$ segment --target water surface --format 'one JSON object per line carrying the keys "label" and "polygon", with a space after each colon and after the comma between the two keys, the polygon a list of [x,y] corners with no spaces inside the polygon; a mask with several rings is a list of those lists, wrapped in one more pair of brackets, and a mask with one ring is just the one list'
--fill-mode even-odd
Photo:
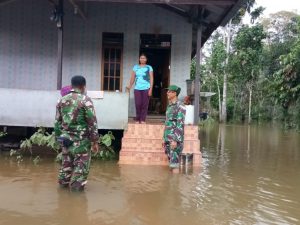
{"label": "water surface", "polygon": [[58,166],[52,159],[44,159],[38,165],[34,165],[31,159],[25,159],[19,164],[5,154],[0,155],[0,224],[21,225],[59,224],[136,225],[234,224],[300,224],[300,134],[295,132],[284,132],[279,129],[269,126],[260,127],[256,126],[251,127],[233,125],[208,128],[200,130],[201,146],[203,153],[203,164],[202,169],[186,170],[179,174],[172,174],[166,167],[156,166],[137,166],[119,165],[115,162],[93,162],[88,184],[85,193],[76,194],[57,188],[56,181]]}

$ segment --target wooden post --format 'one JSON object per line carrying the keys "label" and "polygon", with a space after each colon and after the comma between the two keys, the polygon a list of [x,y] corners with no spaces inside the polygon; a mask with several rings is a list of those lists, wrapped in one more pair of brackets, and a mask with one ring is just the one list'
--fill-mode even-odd
{"label": "wooden post", "polygon": [[58,36],[58,55],[57,60],[58,58],[57,71],[57,88],[59,91],[62,87],[62,70],[63,52],[63,20],[64,14],[63,16],[64,11],[63,0],[59,0],[58,9],[59,15],[60,13],[60,18],[58,22],[57,20]]}
{"label": "wooden post", "polygon": [[201,42],[202,40],[202,26],[201,22],[198,26],[197,24],[197,37],[196,56],[196,71],[194,83],[194,125],[198,125],[199,121],[200,102],[200,73],[201,67],[200,69],[202,54]]}

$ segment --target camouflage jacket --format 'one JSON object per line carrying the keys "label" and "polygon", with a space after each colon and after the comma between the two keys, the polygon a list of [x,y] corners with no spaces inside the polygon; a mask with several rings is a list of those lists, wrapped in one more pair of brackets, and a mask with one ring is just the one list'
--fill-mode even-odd
{"label": "camouflage jacket", "polygon": [[73,141],[89,140],[93,142],[98,140],[98,130],[97,121],[93,104],[92,100],[87,96],[80,93],[79,91],[72,89],[70,93],[60,99],[57,104],[56,109],[56,119],[54,129],[56,137],[65,137]]}
{"label": "camouflage jacket", "polygon": [[185,107],[181,102],[177,101],[177,102],[169,104],[166,111],[165,129],[164,132],[164,141],[167,142],[174,141],[182,143],[184,140],[184,124],[186,111]]}

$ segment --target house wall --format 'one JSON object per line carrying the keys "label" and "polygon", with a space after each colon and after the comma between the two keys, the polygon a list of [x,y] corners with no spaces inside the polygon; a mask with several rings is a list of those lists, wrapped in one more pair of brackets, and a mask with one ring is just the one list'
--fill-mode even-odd
{"label": "house wall", "polygon": [[[170,82],[182,87],[182,96],[186,94],[186,87],[185,80],[189,78],[192,28],[184,19],[166,10],[153,5],[137,4],[96,3],[92,2],[87,3],[87,21],[73,14],[72,8],[66,0],[63,66],[63,85],[68,84],[72,75],[81,74],[87,78],[88,90],[100,90],[101,84],[101,56],[102,32],[124,32],[123,79],[123,92],[128,82],[132,66],[138,61],[140,33],[154,33],[155,27],[161,27],[160,34],[172,34],[171,64],[170,69]],[[48,1],[30,0],[23,1],[19,0],[0,7],[0,88],[10,88],[44,90],[56,90],[57,58],[57,32],[55,23],[49,20],[52,8]],[[129,110],[130,115],[134,114],[133,100],[131,95]]]}
{"label": "house wall", "polygon": [[[55,119],[55,113],[57,100],[60,95],[59,91],[54,90],[50,91],[40,90],[8,89],[0,88],[0,106],[10,106],[8,107],[2,107],[0,114],[0,125],[7,126],[14,126],[37,127],[41,126],[46,127],[53,127]],[[99,99],[93,99],[95,109],[98,122],[98,129],[126,129],[128,121],[128,93],[123,93],[105,92],[103,98]]]}

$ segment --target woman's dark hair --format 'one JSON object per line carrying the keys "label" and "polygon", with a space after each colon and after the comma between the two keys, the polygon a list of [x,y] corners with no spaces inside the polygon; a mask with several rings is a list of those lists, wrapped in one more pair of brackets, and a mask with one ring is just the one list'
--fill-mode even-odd
{"label": "woman's dark hair", "polygon": [[147,55],[145,53],[141,53],[139,56],[139,57],[143,56],[147,58]]}
{"label": "woman's dark hair", "polygon": [[146,54],[145,53],[141,53],[139,56],[139,61],[138,62],[140,65],[140,57],[144,56],[146,59],[147,61],[148,59],[148,58]]}

